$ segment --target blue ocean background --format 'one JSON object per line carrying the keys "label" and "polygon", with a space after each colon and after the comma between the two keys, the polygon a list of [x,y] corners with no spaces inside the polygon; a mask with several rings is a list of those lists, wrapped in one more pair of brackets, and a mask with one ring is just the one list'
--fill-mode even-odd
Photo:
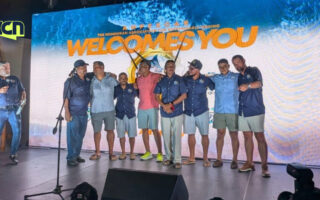
{"label": "blue ocean background", "polygon": [[203,0],[199,1],[189,0],[152,0],[141,2],[121,4],[64,11],[38,14],[34,14],[32,18],[32,47],[40,46],[45,47],[65,47],[67,40],[83,40],[86,38],[96,38],[98,33],[102,33],[121,32],[126,25],[129,31],[132,25],[139,27],[140,23],[146,25],[150,23],[154,26],[159,22],[163,29],[166,22],[173,24],[177,22],[182,25],[185,20],[189,22],[188,26],[193,26],[219,24],[221,28],[226,27],[234,28],[243,27],[248,31],[251,26],[259,26],[259,33],[265,35],[270,31],[290,31],[291,35],[300,28],[307,26],[312,26],[319,29],[320,19],[320,0],[246,0],[240,1],[226,0],[222,1],[216,0]]}

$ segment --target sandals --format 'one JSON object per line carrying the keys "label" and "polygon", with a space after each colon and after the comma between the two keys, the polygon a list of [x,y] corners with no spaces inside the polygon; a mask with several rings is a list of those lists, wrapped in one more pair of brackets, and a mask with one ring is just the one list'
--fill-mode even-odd
{"label": "sandals", "polygon": [[176,169],[181,169],[182,166],[181,163],[175,163],[173,167]]}
{"label": "sandals", "polygon": [[269,170],[268,172],[268,168],[267,164],[263,164],[262,167],[262,177],[265,178],[270,178],[271,176]]}
{"label": "sandals", "polygon": [[196,163],[196,161],[194,160],[188,160],[190,159],[183,161],[183,163],[181,164],[186,165],[191,165]]}
{"label": "sandals", "polygon": [[206,167],[210,167],[211,165],[210,161],[206,160],[207,161],[203,161],[203,166]]}
{"label": "sandals", "polygon": [[119,160],[125,160],[127,156],[125,155],[127,154],[122,154],[119,156]]}
{"label": "sandals", "polygon": [[130,154],[130,160],[135,160],[136,159],[136,155],[134,154]]}
{"label": "sandals", "polygon": [[94,153],[96,154],[91,155],[89,159],[90,160],[99,160],[101,157],[101,155],[99,154]]}
{"label": "sandals", "polygon": [[110,161],[114,161],[118,159],[119,158],[115,155],[109,155],[109,159]]}
{"label": "sandals", "polygon": [[165,166],[168,166],[174,163],[170,160],[166,160],[161,163]]}

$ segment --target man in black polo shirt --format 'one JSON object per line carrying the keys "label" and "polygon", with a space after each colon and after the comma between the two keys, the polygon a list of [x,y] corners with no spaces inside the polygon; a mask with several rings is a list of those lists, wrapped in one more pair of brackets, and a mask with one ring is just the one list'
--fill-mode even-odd
{"label": "man in black polo shirt", "polygon": [[240,55],[235,55],[232,59],[233,65],[235,66],[236,70],[240,72],[238,80],[238,84],[240,92],[239,97],[239,131],[243,131],[245,140],[245,146],[247,158],[247,162],[238,170],[241,172],[245,172],[249,171],[254,170],[253,157],[253,151],[254,147],[253,138],[253,133],[254,133],[258,143],[258,148],[261,159],[262,169],[262,177],[270,177],[270,174],[268,170],[267,161],[268,149],[266,141],[264,134],[264,127],[265,109],[263,101],[262,90],[263,83],[261,73],[257,67],[246,66],[244,57]]}

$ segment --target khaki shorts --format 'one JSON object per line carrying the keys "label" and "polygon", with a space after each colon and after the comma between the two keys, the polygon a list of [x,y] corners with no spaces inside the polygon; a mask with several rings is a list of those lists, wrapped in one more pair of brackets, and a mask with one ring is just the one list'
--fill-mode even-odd
{"label": "khaki shorts", "polygon": [[239,116],[239,131],[245,131],[260,132],[264,132],[264,122],[265,116],[263,113],[262,115],[258,115],[249,117]]}
{"label": "khaki shorts", "polygon": [[237,131],[238,129],[238,114],[229,114],[215,113],[214,115],[213,128],[219,129],[223,129],[228,128],[229,131]]}

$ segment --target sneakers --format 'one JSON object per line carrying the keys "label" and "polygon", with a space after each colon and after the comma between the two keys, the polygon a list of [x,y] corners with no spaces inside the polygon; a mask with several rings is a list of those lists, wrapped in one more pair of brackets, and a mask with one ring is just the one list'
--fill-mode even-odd
{"label": "sneakers", "polygon": [[10,155],[9,157],[12,163],[12,164],[17,165],[19,161],[15,158],[18,156],[14,155]]}
{"label": "sneakers", "polygon": [[223,162],[220,160],[216,160],[215,162],[214,160],[212,167],[214,168],[218,168],[223,166]]}
{"label": "sneakers", "polygon": [[160,153],[157,154],[156,162],[162,162],[163,160],[163,155]]}
{"label": "sneakers", "polygon": [[68,160],[67,163],[68,166],[77,166],[79,163],[75,160]]}
{"label": "sneakers", "polygon": [[86,160],[81,157],[79,155],[76,160],[78,163],[84,163],[85,161]]}
{"label": "sneakers", "polygon": [[139,158],[142,160],[149,160],[153,158],[152,154],[150,153],[152,152],[147,152]]}
{"label": "sneakers", "polygon": [[239,169],[239,172],[245,172],[254,171],[255,169],[254,165],[247,162]]}
{"label": "sneakers", "polygon": [[238,167],[238,165],[236,161],[232,161],[230,167],[232,169],[237,169]]}

